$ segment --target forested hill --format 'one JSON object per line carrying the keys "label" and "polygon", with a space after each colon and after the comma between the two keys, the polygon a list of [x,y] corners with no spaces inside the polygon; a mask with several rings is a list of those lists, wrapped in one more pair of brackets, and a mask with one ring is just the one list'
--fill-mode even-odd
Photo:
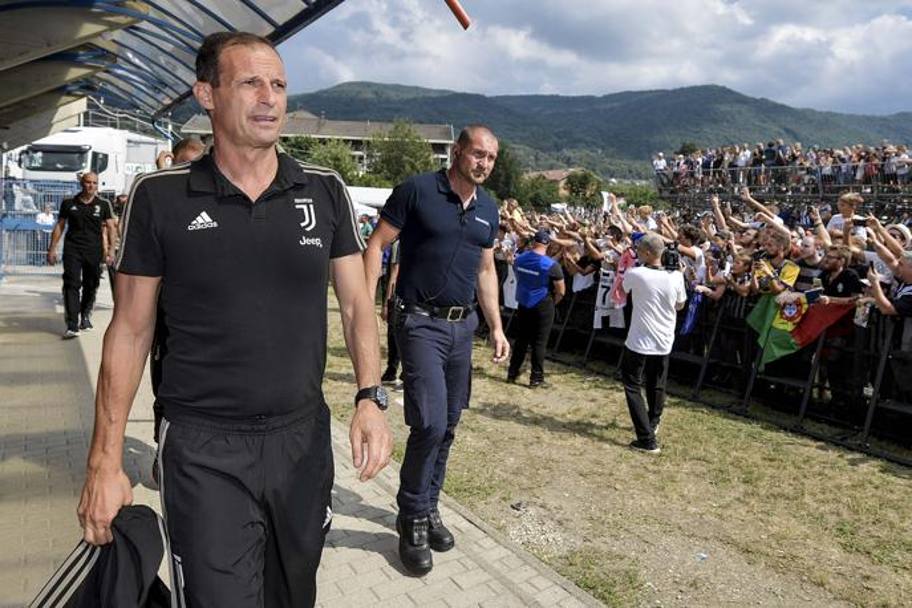
{"label": "forested hill", "polygon": [[453,124],[456,129],[469,122],[485,122],[516,150],[528,168],[548,168],[564,166],[585,166],[607,177],[648,176],[648,159],[656,150],[673,151],[684,141],[706,146],[745,142],[752,144],[774,138],[828,146],[855,143],[880,143],[884,138],[897,143],[912,142],[912,111],[888,116],[861,116],[794,108],[765,99],[750,97],[720,86],[709,85],[667,90],[624,92],[601,96],[523,95],[489,96],[406,86],[351,81],[317,92],[291,96],[288,110],[303,109],[338,120],[389,120],[401,118],[416,122]]}

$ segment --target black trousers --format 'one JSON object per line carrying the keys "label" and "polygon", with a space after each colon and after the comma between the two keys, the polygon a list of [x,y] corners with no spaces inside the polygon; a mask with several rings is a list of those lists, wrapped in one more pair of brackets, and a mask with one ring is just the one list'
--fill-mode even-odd
{"label": "black trousers", "polygon": [[507,376],[517,377],[530,345],[532,350],[531,357],[531,381],[541,381],[544,377],[544,363],[546,347],[550,334],[554,319],[555,306],[552,297],[548,296],[532,308],[526,308],[519,306],[516,312],[516,319],[517,337],[513,348]]}
{"label": "black trousers", "polygon": [[64,250],[63,259],[63,291],[66,323],[68,328],[76,330],[79,324],[79,316],[90,314],[93,308],[98,287],[100,283],[102,257],[100,252],[84,252],[70,248]]}
{"label": "black trousers", "polygon": [[635,431],[637,439],[651,445],[656,443],[654,430],[662,416],[665,399],[669,355],[644,355],[633,351],[625,347],[622,366],[622,375],[628,407]]}
{"label": "black trousers", "polygon": [[316,595],[316,574],[332,515],[333,460],[328,409],[324,405],[315,416],[275,419],[227,428],[184,420],[162,422],[158,456],[161,502],[169,537],[173,586],[180,608],[294,608],[314,606]]}
{"label": "black trousers", "polygon": [[387,310],[387,348],[388,352],[387,361],[387,369],[397,370],[400,362],[400,358],[399,349],[396,340],[396,320],[398,313],[394,304],[395,298],[392,298],[386,302]]}

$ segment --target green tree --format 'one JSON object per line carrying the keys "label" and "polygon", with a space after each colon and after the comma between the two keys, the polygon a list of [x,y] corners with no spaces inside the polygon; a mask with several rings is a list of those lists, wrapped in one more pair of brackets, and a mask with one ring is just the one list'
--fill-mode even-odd
{"label": "green tree", "polygon": [[368,167],[369,173],[395,184],[415,174],[437,169],[431,145],[423,139],[414,127],[406,121],[396,121],[389,131],[375,134],[368,147],[369,160]]}
{"label": "green tree", "polygon": [[569,202],[579,205],[591,206],[601,204],[601,198],[602,180],[592,172],[587,170],[570,172],[566,180],[566,187],[569,194]]}
{"label": "green tree", "polygon": [[355,178],[349,185],[365,187],[386,188],[394,186],[392,182],[380,176],[370,173],[363,173]]}
{"label": "green tree", "polygon": [[318,144],[317,140],[308,136],[294,136],[281,139],[281,145],[285,152],[297,159],[304,162],[309,162],[309,155],[312,148]]}
{"label": "green tree", "polygon": [[519,192],[519,196],[516,197],[523,206],[530,205],[537,210],[543,210],[548,209],[551,204],[560,202],[560,198],[558,186],[555,182],[548,180],[539,174],[538,176],[529,177],[523,176],[520,181]]}
{"label": "green tree", "polygon": [[637,206],[648,205],[658,208],[665,207],[664,203],[658,198],[658,194],[653,185],[621,182],[622,183],[606,185],[604,189],[609,190],[620,198],[624,198],[629,204],[633,204]]}
{"label": "green tree", "polygon": [[522,170],[519,160],[507,143],[500,141],[498,156],[493,171],[484,184],[485,188],[492,192],[501,200],[508,198],[518,198],[520,193],[522,176]]}
{"label": "green tree", "polygon": [[679,148],[675,153],[676,154],[687,156],[694,153],[699,149],[696,143],[688,141],[689,142],[682,142]]}
{"label": "green tree", "polygon": [[354,184],[360,172],[358,165],[352,155],[352,150],[349,143],[343,140],[331,139],[317,143],[310,148],[308,156],[305,160],[310,163],[335,170],[342,178],[346,184]]}

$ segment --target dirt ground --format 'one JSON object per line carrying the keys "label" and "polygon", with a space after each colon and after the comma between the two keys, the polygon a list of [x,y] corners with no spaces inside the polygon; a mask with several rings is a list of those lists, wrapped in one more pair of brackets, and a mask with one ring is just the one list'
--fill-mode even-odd
{"label": "dirt ground", "polygon": [[[549,388],[536,390],[504,383],[505,369],[491,363],[489,347],[476,343],[472,407],[464,413],[451,456],[445,492],[609,606],[912,606],[912,473],[910,469],[785,432],[776,427],[730,415],[680,399],[670,398],[659,436],[664,451],[660,455],[638,454],[627,448],[632,432],[621,385],[609,378],[549,362]],[[337,418],[350,417],[353,379],[335,307],[331,300],[327,379],[323,388]],[[397,437],[397,456],[408,432],[402,421],[402,392],[394,392],[390,420]]]}

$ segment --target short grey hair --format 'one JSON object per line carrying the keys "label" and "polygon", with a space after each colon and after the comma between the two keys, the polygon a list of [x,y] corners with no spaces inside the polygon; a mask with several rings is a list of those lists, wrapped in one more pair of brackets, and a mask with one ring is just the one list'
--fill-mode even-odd
{"label": "short grey hair", "polygon": [[665,248],[665,244],[662,238],[658,235],[654,233],[647,233],[638,240],[637,247],[637,252],[643,252],[646,256],[651,257],[661,255]]}

